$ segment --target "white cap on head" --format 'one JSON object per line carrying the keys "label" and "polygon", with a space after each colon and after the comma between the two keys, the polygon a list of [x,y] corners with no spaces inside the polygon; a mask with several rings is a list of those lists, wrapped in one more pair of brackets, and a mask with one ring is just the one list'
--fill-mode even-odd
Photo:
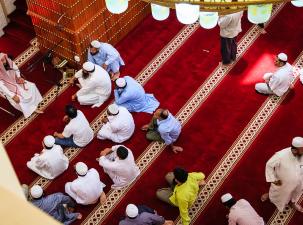
{"label": "white cap on head", "polygon": [[50,148],[53,147],[54,143],[55,145],[55,139],[52,135],[48,135],[44,137],[43,142],[45,146]]}
{"label": "white cap on head", "polygon": [[282,61],[287,62],[288,58],[286,54],[284,53],[279,53],[278,55],[278,59]]}
{"label": "white cap on head", "polygon": [[138,216],[139,211],[136,205],[132,204],[128,204],[126,208],[126,215],[131,218],[134,218]]}
{"label": "white cap on head", "polygon": [[95,68],[95,65],[91,62],[85,62],[82,66],[83,69],[88,72],[92,72]]}
{"label": "white cap on head", "polygon": [[78,175],[83,176],[87,174],[88,168],[86,164],[82,162],[78,162],[76,165],[76,171]]}
{"label": "white cap on head", "polygon": [[292,139],[292,146],[298,148],[299,148],[303,147],[303,138],[301,137],[296,137]]}
{"label": "white cap on head", "polygon": [[119,108],[116,104],[112,104],[108,106],[108,111],[113,115],[117,115],[119,112]]}
{"label": "white cap on head", "polygon": [[95,48],[100,48],[101,47],[101,43],[97,40],[93,40],[91,43],[91,46]]}
{"label": "white cap on head", "polygon": [[232,199],[233,198],[231,194],[229,193],[227,193],[221,196],[221,202],[224,203]]}
{"label": "white cap on head", "polygon": [[41,197],[43,193],[43,188],[42,190],[41,186],[37,185],[35,185],[30,189],[30,193],[33,198],[39,198]]}
{"label": "white cap on head", "polygon": [[123,88],[126,86],[126,80],[123,78],[118,78],[118,80],[117,78],[115,82],[118,87]]}

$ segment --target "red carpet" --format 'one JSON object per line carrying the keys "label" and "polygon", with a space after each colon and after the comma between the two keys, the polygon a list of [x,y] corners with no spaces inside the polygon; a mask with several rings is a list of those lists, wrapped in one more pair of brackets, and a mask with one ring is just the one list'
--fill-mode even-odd
{"label": "red carpet", "polygon": [[[8,153],[13,163],[15,169],[19,178],[22,183],[30,183],[38,176],[27,169],[26,162],[32,157],[34,153],[41,150],[41,141],[46,134],[51,134],[55,131],[60,131],[64,128],[61,119],[64,115],[64,105],[70,102],[70,97],[77,89],[73,87],[68,89],[53,103],[49,106],[44,114],[38,117],[15,138],[6,147]],[[173,18],[172,18],[164,23],[155,23],[151,17],[148,17],[133,32],[118,45],[118,49],[128,65],[121,73],[134,76],[161,50],[178,32],[183,26]],[[107,101],[104,105],[99,108],[92,109],[89,107],[80,106],[76,104],[87,116],[88,120],[91,121],[106,107],[109,101]],[[27,146],[25,151],[20,152],[16,156],[16,149],[20,149],[20,146]],[[151,43],[147,52],[142,52],[142,50],[147,43]],[[160,38],[155,41],[152,39],[157,34]],[[145,37],[145,41],[137,42],[144,37]],[[171,25],[172,29],[166,29]]]}

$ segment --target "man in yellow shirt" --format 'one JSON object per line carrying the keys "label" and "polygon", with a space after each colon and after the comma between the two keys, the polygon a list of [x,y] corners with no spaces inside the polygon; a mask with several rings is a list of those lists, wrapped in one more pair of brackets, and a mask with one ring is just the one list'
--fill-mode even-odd
{"label": "man in yellow shirt", "polygon": [[169,183],[170,187],[166,188],[158,189],[156,194],[158,199],[159,199],[174,206],[179,208],[180,214],[182,221],[183,225],[190,225],[190,219],[188,211],[189,207],[193,204],[197,197],[200,186],[205,185],[205,175],[200,172],[195,172],[189,173],[181,168],[175,168],[173,172],[166,173],[165,180]]}

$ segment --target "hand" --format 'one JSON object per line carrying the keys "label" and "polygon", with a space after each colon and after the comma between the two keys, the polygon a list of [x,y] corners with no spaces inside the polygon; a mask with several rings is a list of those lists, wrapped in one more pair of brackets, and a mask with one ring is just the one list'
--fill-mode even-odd
{"label": "hand", "polygon": [[106,196],[104,192],[103,191],[100,197],[100,203],[103,204],[106,202]]}
{"label": "hand", "polygon": [[102,68],[106,70],[108,66],[104,63],[103,65],[102,63]]}
{"label": "hand", "polygon": [[58,137],[58,132],[54,132],[53,136],[56,137]]}
{"label": "hand", "polygon": [[65,123],[69,123],[70,120],[68,116],[66,114],[63,118],[63,122]]}
{"label": "hand", "polygon": [[72,101],[76,101],[77,97],[75,93],[74,95],[72,95],[71,99]]}
{"label": "hand", "polygon": [[69,84],[74,85],[75,78],[73,77],[69,79]]}
{"label": "hand", "polygon": [[108,153],[112,151],[112,149],[110,148],[106,148],[100,152],[100,156],[104,156],[108,154]]}
{"label": "hand", "polygon": [[281,186],[282,185],[282,181],[280,180],[278,180],[274,182],[271,182],[277,186]]}
{"label": "hand", "polygon": [[104,123],[107,123],[109,121],[107,117],[104,117],[104,119],[103,117],[101,121]]}
{"label": "hand", "polygon": [[17,81],[18,84],[24,84],[25,82],[25,81],[22,77],[18,77],[16,81]]}
{"label": "hand", "polygon": [[199,183],[199,186],[203,186],[207,184],[206,183],[205,180],[201,180]]}
{"label": "hand", "polygon": [[78,220],[82,219],[82,214],[80,212],[77,217]]}
{"label": "hand", "polygon": [[18,104],[19,102],[20,104],[20,98],[16,95],[14,96],[13,97],[12,99]]}
{"label": "hand", "polygon": [[174,225],[174,222],[171,220],[165,220],[165,223],[162,225]]}

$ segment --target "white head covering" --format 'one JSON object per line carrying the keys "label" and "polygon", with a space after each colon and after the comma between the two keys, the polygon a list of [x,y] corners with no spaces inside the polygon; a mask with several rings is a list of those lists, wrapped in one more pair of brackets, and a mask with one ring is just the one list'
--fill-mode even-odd
{"label": "white head covering", "polygon": [[45,146],[50,148],[53,147],[54,143],[55,145],[55,139],[52,135],[48,135],[44,137],[43,142]]}
{"label": "white head covering", "polygon": [[280,59],[282,61],[287,62],[288,58],[286,54],[284,53],[279,53],[278,55],[278,59]]}
{"label": "white head covering", "polygon": [[101,47],[101,43],[97,40],[93,40],[91,43],[91,46],[98,49]]}
{"label": "white head covering", "polygon": [[139,211],[136,205],[132,204],[128,204],[126,208],[126,215],[131,218],[134,218],[138,216]]}
{"label": "white head covering", "polygon": [[231,194],[229,193],[227,193],[221,196],[221,202],[224,203],[232,199],[233,198]]}
{"label": "white head covering", "polygon": [[91,62],[85,62],[82,66],[82,68],[88,72],[92,72],[95,68],[95,65]]}
{"label": "white head covering", "polygon": [[126,80],[123,78],[118,78],[118,80],[117,78],[115,82],[118,87],[123,88],[126,86]]}
{"label": "white head covering", "polygon": [[292,139],[292,146],[297,147],[295,148],[299,148],[303,147],[303,138],[301,137],[296,137]]}
{"label": "white head covering", "polygon": [[42,190],[41,186],[37,185],[35,185],[30,189],[30,193],[33,198],[39,198],[41,197],[43,193],[43,188]]}
{"label": "white head covering", "polygon": [[82,162],[78,162],[76,165],[76,170],[77,174],[82,176],[86,175],[86,174],[88,170],[88,168],[86,164]]}
{"label": "white head covering", "polygon": [[119,113],[119,108],[116,104],[112,104],[108,106],[108,110],[111,114],[116,115]]}

